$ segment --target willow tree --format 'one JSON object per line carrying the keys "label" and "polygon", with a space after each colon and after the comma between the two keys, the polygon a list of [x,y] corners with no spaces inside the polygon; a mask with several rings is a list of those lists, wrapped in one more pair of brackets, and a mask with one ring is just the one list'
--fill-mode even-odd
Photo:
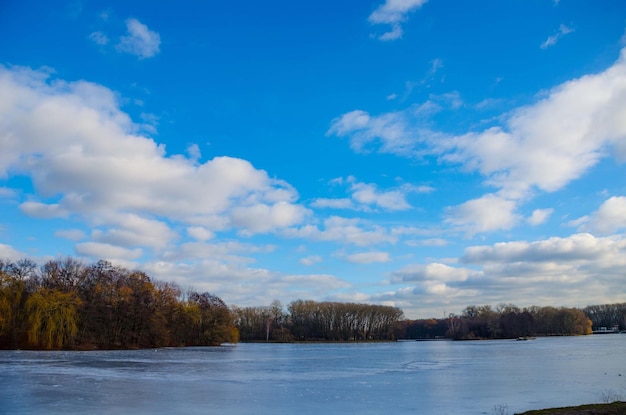
{"label": "willow tree", "polygon": [[77,307],[81,304],[81,300],[73,293],[64,293],[59,291],[42,288],[31,294],[26,302],[26,311],[28,318],[28,328],[27,332],[30,345],[34,347],[41,347],[47,349],[67,347],[71,345],[78,331],[78,320]]}
{"label": "willow tree", "polygon": [[23,308],[27,293],[25,279],[20,275],[12,271],[22,270],[13,263],[0,260],[0,346],[5,347],[19,347],[19,340],[22,336],[23,332],[22,328],[24,315]]}
{"label": "willow tree", "polygon": [[0,336],[8,333],[11,326],[13,310],[12,303],[12,297],[10,294],[10,280],[9,276],[0,271]]}

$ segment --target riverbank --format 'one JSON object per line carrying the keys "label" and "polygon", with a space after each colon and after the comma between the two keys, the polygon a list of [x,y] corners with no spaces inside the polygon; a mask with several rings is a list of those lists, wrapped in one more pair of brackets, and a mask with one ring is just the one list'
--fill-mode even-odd
{"label": "riverbank", "polygon": [[538,410],[532,410],[517,415],[622,415],[626,414],[626,402],[614,402],[607,404],[591,404],[572,407],[555,408]]}

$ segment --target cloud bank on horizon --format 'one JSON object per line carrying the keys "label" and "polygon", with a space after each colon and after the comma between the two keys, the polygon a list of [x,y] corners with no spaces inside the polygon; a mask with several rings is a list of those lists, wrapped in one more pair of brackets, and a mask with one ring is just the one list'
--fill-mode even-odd
{"label": "cloud bank on horizon", "polygon": [[[252,3],[241,17],[227,4],[212,10],[161,10],[115,3],[106,11],[84,4],[79,14],[53,14],[33,37],[20,36],[46,11],[11,2],[0,22],[0,37],[16,39],[0,58],[0,258],[46,260],[71,255],[90,263],[102,259],[148,272],[153,277],[212,292],[232,305],[268,305],[274,298],[286,303],[298,299],[384,303],[401,307],[408,317],[430,317],[463,310],[469,304],[565,305],[572,306],[626,301],[623,285],[626,266],[626,47],[623,41],[626,8],[615,5],[596,6],[483,2],[452,14],[441,1],[388,0],[371,10],[361,4],[318,14],[303,6],[269,10]],[[529,26],[523,15],[543,15]],[[476,21],[459,18],[470,13]]]}

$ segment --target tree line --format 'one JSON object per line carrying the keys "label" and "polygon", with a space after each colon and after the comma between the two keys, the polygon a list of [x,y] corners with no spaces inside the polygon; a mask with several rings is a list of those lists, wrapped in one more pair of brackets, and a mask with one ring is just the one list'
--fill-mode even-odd
{"label": "tree line", "polygon": [[584,308],[583,310],[592,322],[594,331],[602,327],[611,328],[616,327],[620,330],[626,330],[626,303],[616,303],[614,304],[592,305]]}
{"label": "tree line", "polygon": [[441,319],[403,320],[403,311],[396,307],[368,304],[295,300],[285,308],[276,299],[269,307],[229,307],[217,296],[192,290],[184,291],[175,284],[153,280],[141,271],[124,269],[102,260],[89,266],[69,257],[50,261],[39,267],[28,258],[15,262],[0,260],[0,348],[73,349],[101,349],[217,345],[227,342],[248,341],[367,341],[405,339],[490,339],[538,336],[591,334],[593,328],[604,327],[626,329],[626,303],[589,306],[583,309],[533,306],[521,309],[512,304],[500,304],[494,308],[488,305],[466,307],[460,315],[452,314]]}
{"label": "tree line", "polygon": [[394,326],[403,316],[402,310],[395,307],[379,305],[352,303],[330,302],[318,302],[310,300],[297,300],[289,303],[286,313],[279,301],[275,300],[269,307],[247,307],[234,309],[235,319],[242,341],[275,341],[279,342],[298,341],[366,341],[395,340]]}
{"label": "tree line", "polygon": [[176,284],[153,281],[144,272],[128,270],[105,261],[86,266],[72,257],[48,262],[39,268],[32,260],[25,259],[17,262],[0,261],[0,348],[69,349],[85,349],[146,348],[150,347],[216,345],[226,342],[237,342],[238,336],[231,311],[220,298],[209,293],[199,293],[193,290],[183,292]]}
{"label": "tree line", "polygon": [[153,280],[143,272],[112,265],[108,260],[86,265],[71,257],[49,261],[39,268],[33,260],[25,259],[16,262],[0,260],[0,349],[28,348],[33,349],[117,349],[217,345],[227,342],[248,341],[321,341],[388,340],[394,339],[394,325],[402,316],[402,309],[378,305],[298,300],[290,303],[285,311],[279,301],[274,301],[270,307],[229,307],[217,296],[192,290],[183,291],[175,284]]}
{"label": "tree line", "polygon": [[480,339],[501,339],[538,336],[552,336],[585,335],[592,333],[592,321],[585,310],[574,308],[557,308],[549,306],[543,307],[534,306],[521,309],[513,304],[499,304],[495,309],[488,305],[478,306],[474,305],[466,307],[460,315],[450,315],[442,319],[410,320],[401,322],[396,325],[396,334],[399,338],[418,339],[450,338],[459,340]]}

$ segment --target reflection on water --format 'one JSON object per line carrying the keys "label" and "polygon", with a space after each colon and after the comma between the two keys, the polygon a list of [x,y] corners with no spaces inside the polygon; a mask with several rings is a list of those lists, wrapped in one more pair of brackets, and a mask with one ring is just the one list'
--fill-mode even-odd
{"label": "reflection on water", "polygon": [[155,414],[183,413],[188,414],[379,414],[392,411],[396,414],[491,414],[495,405],[507,405],[511,413],[546,407],[598,402],[609,390],[626,398],[626,334],[564,338],[542,338],[526,342],[503,341],[465,342],[409,342],[366,344],[246,344],[217,348],[197,348],[126,351],[72,352],[0,351],[0,414],[46,413],[51,414],[81,413],[86,414],[128,413]]}

